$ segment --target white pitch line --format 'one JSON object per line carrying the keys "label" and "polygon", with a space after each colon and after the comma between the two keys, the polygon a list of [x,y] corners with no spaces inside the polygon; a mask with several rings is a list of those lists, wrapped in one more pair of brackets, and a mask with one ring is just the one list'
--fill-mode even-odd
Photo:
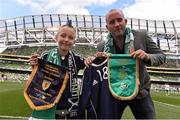
{"label": "white pitch line", "polygon": [[0,93],[9,91],[13,91],[23,89],[21,88],[13,88],[11,89],[7,88],[5,89],[0,89]]}
{"label": "white pitch line", "polygon": [[[0,114],[0,118],[9,118],[14,119],[12,118],[17,119],[28,119],[29,117],[15,116],[1,116]],[[169,104],[157,101],[153,100],[154,102],[166,105],[173,107],[180,108],[180,106]]]}
{"label": "white pitch line", "polygon": [[169,106],[173,107],[180,108],[180,106],[170,104],[157,101],[153,100],[155,102]]}
{"label": "white pitch line", "polygon": [[4,118],[15,119],[28,119],[29,117],[16,116],[4,116],[0,115],[0,118]]}

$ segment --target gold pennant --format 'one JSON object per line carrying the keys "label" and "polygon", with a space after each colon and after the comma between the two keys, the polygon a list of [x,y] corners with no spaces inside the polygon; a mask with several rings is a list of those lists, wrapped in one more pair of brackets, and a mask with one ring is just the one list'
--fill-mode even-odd
{"label": "gold pennant", "polygon": [[44,80],[43,79],[42,88],[44,91],[48,89],[51,83],[50,81]]}

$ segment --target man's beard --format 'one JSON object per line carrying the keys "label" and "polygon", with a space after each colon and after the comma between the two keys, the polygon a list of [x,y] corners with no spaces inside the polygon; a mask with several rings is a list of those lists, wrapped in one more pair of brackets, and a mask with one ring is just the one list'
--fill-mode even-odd
{"label": "man's beard", "polygon": [[114,36],[118,37],[123,36],[124,36],[124,31],[120,30],[122,31],[116,31],[114,32]]}

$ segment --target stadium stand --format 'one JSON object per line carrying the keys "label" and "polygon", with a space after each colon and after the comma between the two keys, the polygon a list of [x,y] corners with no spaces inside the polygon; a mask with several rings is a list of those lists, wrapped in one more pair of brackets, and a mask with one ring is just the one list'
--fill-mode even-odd
{"label": "stadium stand", "polygon": [[[9,19],[0,20],[0,46],[7,49],[0,50],[3,52],[0,55],[0,62],[8,64],[8,69],[5,64],[0,66],[2,68],[1,72],[5,72],[4,68],[10,71],[13,72],[20,70],[28,73],[31,67],[27,64],[27,60],[30,55],[35,52],[40,54],[44,51],[57,46],[53,39],[60,25],[65,24],[68,19],[71,19],[73,25],[76,29],[77,33],[76,44],[73,49],[77,53],[82,56],[86,57],[93,54],[97,51],[96,47],[98,43],[105,39],[107,32],[105,25],[105,16],[83,15],[76,15],[54,14],[47,14],[43,15],[38,15],[26,16]],[[155,67],[147,67],[149,73],[152,77],[152,83],[156,85],[161,85],[170,82],[174,85],[180,83],[180,29],[180,20],[165,21],[161,20],[148,20],[140,19],[128,18],[128,26],[133,29],[145,29],[157,44],[165,53],[167,56],[167,62],[159,68]],[[18,64],[15,68],[13,63]],[[163,78],[159,78],[159,76],[163,76]],[[13,70],[10,69],[12,66]]]}
{"label": "stadium stand", "polygon": [[155,67],[147,67],[147,69],[149,73],[160,74],[167,74],[180,76],[180,68],[169,68]]}

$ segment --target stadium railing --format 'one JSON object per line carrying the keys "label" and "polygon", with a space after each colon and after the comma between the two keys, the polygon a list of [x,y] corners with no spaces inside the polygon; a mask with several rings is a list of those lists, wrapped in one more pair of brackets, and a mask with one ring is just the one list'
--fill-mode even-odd
{"label": "stadium railing", "polygon": [[16,55],[8,54],[0,54],[0,61],[4,61],[4,62],[8,61],[15,62],[26,62],[27,63],[29,58],[31,57],[29,56]]}

